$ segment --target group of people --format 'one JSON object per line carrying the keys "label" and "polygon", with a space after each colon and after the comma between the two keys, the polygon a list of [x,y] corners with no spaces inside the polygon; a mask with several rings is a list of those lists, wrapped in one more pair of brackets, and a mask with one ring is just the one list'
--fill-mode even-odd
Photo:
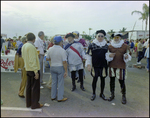
{"label": "group of people", "polygon": [[[39,103],[40,95],[40,87],[42,90],[43,84],[47,84],[43,80],[43,59],[46,52],[46,59],[50,64],[50,79],[48,83],[51,89],[51,100],[56,100],[59,102],[65,101],[68,99],[63,97],[64,93],[64,78],[68,76],[72,79],[72,86],[71,90],[72,92],[76,90],[76,81],[78,77],[80,84],[80,89],[85,92],[84,83],[84,78],[86,74],[85,66],[91,74],[92,78],[93,78],[92,87],[93,92],[91,98],[92,102],[96,97],[96,85],[99,76],[101,80],[101,91],[99,96],[104,100],[112,101],[115,97],[115,77],[119,80],[120,85],[122,94],[122,104],[126,104],[127,100],[126,99],[126,91],[125,80],[127,76],[126,67],[126,63],[131,60],[131,53],[128,47],[121,38],[123,34],[119,33],[114,33],[113,38],[109,45],[105,39],[106,33],[104,30],[97,30],[96,33],[96,38],[88,46],[85,41],[80,35],[78,31],[74,31],[69,33],[65,35],[65,40],[60,36],[54,36],[47,52],[44,49],[44,31],[39,31],[37,39],[33,33],[29,33],[21,38],[22,43],[19,46],[17,52],[15,56],[15,65],[14,67],[15,73],[20,67],[22,72],[22,79],[18,95],[22,98],[25,98],[24,94],[24,90],[26,86],[26,107],[30,107],[33,109],[44,107],[42,106],[44,105]],[[109,99],[106,98],[104,94],[105,83],[105,79],[109,74],[110,80],[110,89],[111,95]]]}
{"label": "group of people", "polygon": [[[137,64],[140,64],[140,60],[144,57],[148,58],[147,59],[147,70],[149,73],[149,39],[143,43],[143,40],[140,40],[134,44],[132,40],[129,42],[122,40],[122,33],[114,33],[112,36],[113,39],[109,42],[105,40],[106,32],[103,30],[96,31],[96,36],[94,40],[88,45],[85,40],[81,37],[78,31],[74,31],[67,34],[64,39],[60,36],[53,36],[50,41],[50,42],[47,46],[47,54],[46,51],[44,37],[45,36],[43,31],[39,31],[37,39],[33,33],[29,33],[22,37],[20,35],[16,43],[18,49],[15,56],[14,71],[17,72],[19,67],[22,72],[22,79],[19,91],[18,96],[25,99],[24,91],[26,87],[26,107],[30,107],[33,109],[44,107],[42,106],[44,105],[39,103],[40,95],[40,89],[45,88],[41,85],[47,84],[43,80],[43,60],[46,53],[46,61],[49,61],[50,67],[50,77],[47,85],[51,90],[51,100],[56,100],[59,102],[65,101],[68,99],[63,97],[64,93],[64,80],[68,75],[72,80],[72,86],[71,90],[72,92],[76,90],[76,79],[80,84],[80,89],[85,92],[84,83],[84,79],[86,74],[85,67],[90,72],[93,79],[92,84],[92,92],[91,101],[95,100],[96,96],[96,87],[98,78],[99,76],[101,81],[99,86],[101,87],[99,96],[104,100],[112,101],[115,97],[115,78],[117,78],[120,84],[122,95],[122,104],[126,104],[127,100],[126,99],[126,90],[125,79],[127,78],[126,63],[131,60],[131,53],[137,51],[138,55]],[[108,75],[110,78],[110,88],[111,96],[107,99],[104,94],[105,83],[105,79]],[[1,41],[2,43],[6,41]]]}
{"label": "group of people", "polygon": [[149,38],[144,39],[146,40],[142,39],[138,39],[134,42],[133,40],[130,40],[130,44],[129,42],[128,44],[130,48],[130,51],[134,53],[135,53],[135,57],[137,58],[137,64],[140,65],[141,63],[141,61],[144,57],[147,58],[147,65],[146,69],[147,67],[147,72],[149,72]]}

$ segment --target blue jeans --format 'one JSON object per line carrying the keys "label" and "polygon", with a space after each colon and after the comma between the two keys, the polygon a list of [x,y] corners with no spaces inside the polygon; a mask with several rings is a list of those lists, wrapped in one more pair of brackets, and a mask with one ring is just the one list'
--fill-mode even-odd
{"label": "blue jeans", "polygon": [[149,71],[149,58],[147,58],[147,68]]}
{"label": "blue jeans", "polygon": [[[51,99],[52,99],[56,98],[57,95],[57,101],[58,100],[62,100],[63,99],[64,89],[64,73],[65,71],[63,66],[59,66],[57,67],[51,66],[50,70],[52,79],[52,83],[51,94]],[[58,93],[57,90],[57,86],[58,88]]]}

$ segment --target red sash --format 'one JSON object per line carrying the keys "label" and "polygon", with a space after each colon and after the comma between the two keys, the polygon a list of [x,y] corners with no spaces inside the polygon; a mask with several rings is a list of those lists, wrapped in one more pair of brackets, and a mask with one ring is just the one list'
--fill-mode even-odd
{"label": "red sash", "polygon": [[81,59],[83,62],[83,59],[77,50],[71,46],[70,45],[70,49],[71,49],[78,54],[78,55]]}

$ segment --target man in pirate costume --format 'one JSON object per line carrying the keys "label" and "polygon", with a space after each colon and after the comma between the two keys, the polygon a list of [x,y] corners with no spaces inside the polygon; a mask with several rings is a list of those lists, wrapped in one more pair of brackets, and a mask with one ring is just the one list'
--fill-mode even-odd
{"label": "man in pirate costume", "polygon": [[[83,47],[81,48],[83,48],[86,54],[86,50],[88,46],[86,42],[80,35],[78,31],[74,31],[72,32],[75,37],[74,41],[75,40],[77,42],[81,43]],[[79,76],[77,72],[76,74],[76,79],[78,79],[77,83],[81,82],[79,81],[81,80],[77,77]],[[84,69],[83,68],[83,74],[85,80],[85,69]],[[83,67],[85,68],[85,62],[83,59]]]}
{"label": "man in pirate costume", "polygon": [[129,49],[127,43],[126,45],[122,39],[121,41],[122,34],[120,33],[116,33],[112,35],[114,38],[108,48],[108,53],[106,53],[106,60],[110,63],[108,64],[109,68],[110,85],[110,90],[111,94],[110,99],[109,97],[108,101],[112,101],[114,99],[115,95],[114,96],[115,86],[115,78],[116,76],[119,80],[120,85],[122,94],[122,104],[126,104],[126,95],[125,97],[126,92],[125,79],[127,74],[126,69],[126,62],[130,61],[131,59],[131,53]]}
{"label": "man in pirate costume", "polygon": [[[97,31],[96,32],[96,37],[90,45],[89,44],[88,50],[86,55],[87,57],[86,64],[85,64],[88,69],[88,71],[91,71],[91,75],[93,76],[92,88],[93,92],[91,99],[93,101],[96,97],[96,84],[99,76],[100,76],[101,82],[101,90],[100,97],[104,100],[108,100],[105,97],[104,93],[103,95],[105,84],[105,79],[107,75],[107,67],[108,69],[107,60],[105,58],[105,54],[106,54],[108,50],[108,46],[107,43],[104,38],[106,34],[107,33],[103,30],[99,30]],[[91,61],[92,59],[92,63],[91,65]],[[92,66],[92,71],[91,69]],[[94,70],[94,74],[93,72]]]}
{"label": "man in pirate costume", "polygon": [[[69,43],[66,45],[64,49],[66,50],[67,54],[68,65],[69,67],[68,66],[69,70],[67,71],[71,73],[72,83],[73,87],[72,87],[71,91],[74,91],[76,88],[75,82],[76,72],[77,71],[79,75],[80,83],[80,87],[84,92],[85,90],[83,84],[83,59],[86,59],[86,57],[83,49],[81,44],[78,42],[74,41],[75,36],[71,33],[69,33],[64,37],[67,38]],[[68,75],[70,75],[69,73]]]}

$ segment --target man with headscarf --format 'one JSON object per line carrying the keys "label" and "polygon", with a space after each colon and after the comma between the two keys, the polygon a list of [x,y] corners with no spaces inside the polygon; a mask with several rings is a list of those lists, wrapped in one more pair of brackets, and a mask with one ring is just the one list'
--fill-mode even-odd
{"label": "man with headscarf", "polygon": [[[78,31],[74,31],[72,32],[75,37],[74,41],[75,40],[77,42],[81,43],[82,45],[82,47],[86,53],[86,49],[88,46],[86,42],[82,37],[82,35],[81,37]],[[76,73],[76,79],[78,79],[77,83],[81,82],[80,81],[80,79],[78,77],[78,73]],[[83,74],[85,80],[85,70],[83,68]],[[85,61],[83,61],[83,66],[85,69]]]}
{"label": "man with headscarf", "polygon": [[65,36],[66,40],[67,38],[69,43],[66,45],[64,49],[66,50],[67,54],[68,61],[69,71],[69,73],[70,71],[69,76],[71,72],[72,83],[73,87],[72,87],[71,91],[74,91],[76,88],[75,80],[76,74],[76,72],[78,72],[80,81],[80,86],[81,90],[85,91],[83,84],[83,59],[86,59],[86,57],[83,49],[81,44],[78,42],[77,42],[73,39],[76,37],[72,34],[74,33],[69,33]]}
{"label": "man with headscarf", "polygon": [[126,92],[125,79],[127,77],[126,74],[127,74],[126,69],[126,62],[130,61],[131,60],[131,56],[129,55],[131,55],[130,48],[129,50],[127,43],[126,45],[122,39],[121,41],[122,33],[115,33],[113,36],[114,38],[111,43],[108,47],[108,51],[110,52],[106,53],[106,59],[109,63],[108,66],[109,64],[109,69],[110,85],[110,89],[111,95],[109,99],[108,100],[108,101],[112,101],[114,99],[115,95],[114,93],[115,89],[115,78],[116,76],[119,80],[120,85],[122,94],[122,104],[126,104],[126,95],[125,97]]}
{"label": "man with headscarf", "polygon": [[[107,60],[105,58],[105,54],[106,54],[108,50],[108,46],[106,40],[104,38],[106,34],[107,33],[103,30],[100,30],[96,31],[96,37],[93,41],[89,46],[88,48],[87,55],[86,65],[88,69],[89,72],[90,70],[92,77],[93,75],[93,80],[92,85],[93,93],[91,98],[92,102],[96,97],[96,86],[98,78],[100,75],[101,83],[101,90],[100,97],[104,100],[108,100],[105,97],[104,93],[103,95],[105,84],[105,79],[107,75],[107,67],[108,69]],[[91,71],[91,67],[93,67],[92,69]],[[92,64],[91,62],[92,60]],[[93,72],[94,70],[94,74]]]}

